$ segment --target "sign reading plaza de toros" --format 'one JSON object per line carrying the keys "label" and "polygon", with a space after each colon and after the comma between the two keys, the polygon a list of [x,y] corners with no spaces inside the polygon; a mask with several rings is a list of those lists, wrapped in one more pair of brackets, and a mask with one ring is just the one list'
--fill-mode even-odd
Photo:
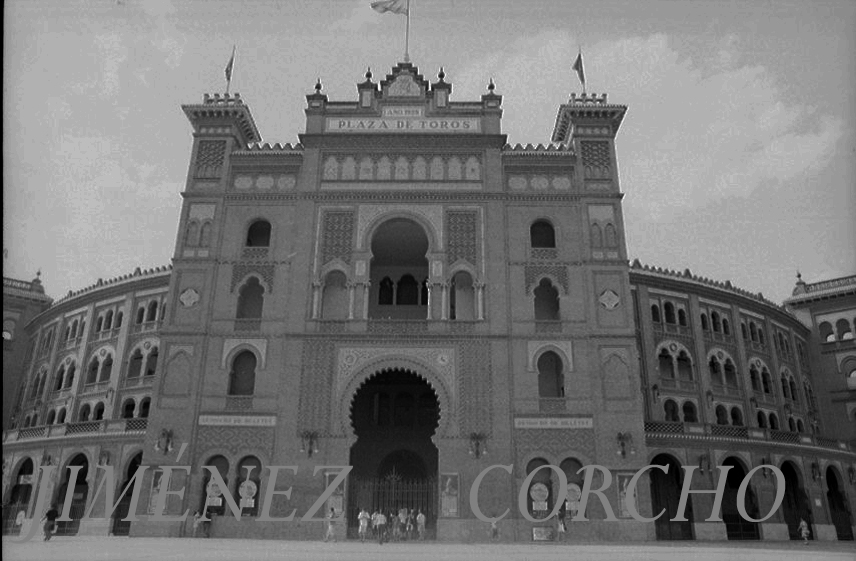
{"label": "sign reading plaza de toros", "polygon": [[344,133],[481,133],[480,118],[436,117],[424,117],[424,107],[385,107],[381,117],[355,118],[350,117],[334,118],[326,118],[326,131],[333,133],[339,132]]}

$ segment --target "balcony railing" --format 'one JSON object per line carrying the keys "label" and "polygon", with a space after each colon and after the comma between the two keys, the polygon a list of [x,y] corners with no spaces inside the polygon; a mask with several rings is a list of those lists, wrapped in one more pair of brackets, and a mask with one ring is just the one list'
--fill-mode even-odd
{"label": "balcony railing", "polygon": [[666,389],[672,389],[686,391],[697,391],[697,382],[694,380],[680,380],[672,378],[661,378],[660,383],[661,388]]}
{"label": "balcony railing", "polygon": [[812,447],[820,447],[835,450],[850,451],[852,447],[845,442],[809,434],[750,427],[744,426],[720,425],[657,421],[645,421],[644,426],[646,434],[649,438],[668,438],[672,435],[685,435],[680,438],[689,438],[708,439],[727,438],[746,441],[747,445],[756,446],[761,442]]}
{"label": "balcony railing", "polygon": [[714,394],[738,397],[742,395],[742,391],[739,387],[720,384],[712,384],[712,390]]}
{"label": "balcony railing", "polygon": [[133,325],[132,332],[135,334],[153,331],[157,329],[160,324],[158,321],[149,321]]}
{"label": "balcony railing", "polygon": [[60,438],[74,436],[83,436],[107,434],[111,435],[132,434],[140,434],[145,432],[147,425],[147,419],[142,418],[134,419],[103,420],[34,427],[22,429],[12,429],[3,433],[3,442],[8,443],[25,440],[49,438]]}
{"label": "balcony railing", "polygon": [[148,386],[152,385],[155,377],[154,375],[145,375],[141,376],[137,376],[123,379],[122,384],[122,388],[128,388]]}

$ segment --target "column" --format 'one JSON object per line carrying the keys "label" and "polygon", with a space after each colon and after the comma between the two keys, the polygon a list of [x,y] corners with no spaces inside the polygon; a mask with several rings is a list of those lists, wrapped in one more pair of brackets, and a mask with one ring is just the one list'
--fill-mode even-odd
{"label": "column", "polygon": [[427,300],[427,315],[426,320],[433,320],[432,314],[433,296],[433,285],[429,283],[427,285],[427,291],[428,295]]}
{"label": "column", "polygon": [[313,302],[312,319],[318,319],[320,314],[320,301],[321,291],[324,284],[320,281],[313,281],[312,285],[313,287]]}
{"label": "column", "polygon": [[485,283],[481,282],[475,282],[476,293],[477,315],[477,321],[484,321],[484,293]]}
{"label": "column", "polygon": [[355,291],[355,283],[349,283],[345,286],[347,286],[349,298],[348,319],[353,321],[354,317],[354,313]]}
{"label": "column", "polygon": [[364,288],[363,307],[362,319],[367,321],[368,317],[370,294],[370,281],[366,280],[363,284]]}
{"label": "column", "polygon": [[448,287],[447,283],[439,283],[441,291],[441,320],[448,320],[448,293],[447,289]]}

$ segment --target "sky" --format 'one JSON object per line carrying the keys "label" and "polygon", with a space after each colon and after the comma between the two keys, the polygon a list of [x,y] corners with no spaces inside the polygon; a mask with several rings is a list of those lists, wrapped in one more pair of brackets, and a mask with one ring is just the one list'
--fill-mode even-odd
{"label": "sky", "polygon": [[[431,82],[442,65],[456,101],[477,100],[492,77],[503,100],[503,130],[510,143],[549,143],[558,106],[581,89],[571,65],[582,48],[588,90],[629,108],[616,142],[629,259],[725,281],[778,302],[790,295],[798,269],[808,283],[856,273],[856,2],[849,0],[694,0],[640,0],[585,2],[546,0],[411,0],[410,58]],[[405,16],[374,13],[368,0],[7,0],[4,6],[3,119],[3,276],[29,280],[39,270],[48,294],[55,297],[134,270],[168,264],[173,252],[193,136],[180,104],[200,103],[204,94],[225,91],[224,69],[235,44],[237,49],[231,92],[240,92],[266,142],[296,142],[305,125],[305,99],[319,77],[330,100],[352,100],[368,66],[379,80],[403,57]]]}

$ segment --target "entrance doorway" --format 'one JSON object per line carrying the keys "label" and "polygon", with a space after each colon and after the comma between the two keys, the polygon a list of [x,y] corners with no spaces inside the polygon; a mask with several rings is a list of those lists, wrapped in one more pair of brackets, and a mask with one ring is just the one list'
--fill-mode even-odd
{"label": "entrance doorway", "polygon": [[[739,510],[737,500],[738,490],[747,473],[741,462],[730,456],[722,462],[722,466],[732,466],[732,469],[728,471],[722,504],[722,518],[726,528],[728,540],[760,540],[759,524],[744,519]],[[744,511],[753,519],[760,519],[757,497],[750,483],[746,489],[743,506]]]}
{"label": "entrance doorway", "polygon": [[437,499],[438,451],[431,439],[438,425],[440,412],[437,395],[425,380],[405,369],[393,369],[376,374],[357,390],[352,407],[351,420],[357,439],[350,452],[350,464],[353,468],[349,481],[347,516],[349,537],[357,537],[359,509],[365,509],[370,513],[382,510],[387,516],[405,509],[425,514],[428,537],[435,535],[437,512]]}
{"label": "entrance doorway", "polygon": [[26,512],[29,506],[30,500],[32,495],[34,471],[34,462],[29,458],[24,461],[19,469],[15,480],[15,484],[12,488],[9,495],[7,504],[4,504],[2,508],[2,535],[19,535],[22,521],[26,516]]}
{"label": "entrance doorway", "polygon": [[808,497],[803,488],[796,467],[790,462],[786,461],[781,468],[785,481],[785,493],[782,505],[783,514],[788,528],[790,540],[801,540],[799,525],[801,520],[805,520],[809,528],[809,539],[813,541],[813,519]]}
{"label": "entrance doorway", "polygon": [[142,452],[138,452],[130,461],[124,474],[124,478],[119,490],[119,494],[124,493],[115,510],[113,517],[112,534],[115,536],[128,536],[130,532],[131,522],[123,520],[128,517],[132,497],[133,488],[129,488],[132,479],[138,468],[142,462]]}
{"label": "entrance doorway", "polygon": [[668,465],[668,474],[656,469],[652,469],[650,482],[653,508],[654,514],[666,510],[655,522],[656,536],[658,540],[693,540],[692,522],[693,521],[692,498],[688,498],[684,516],[688,520],[683,522],[670,520],[676,516],[683,484],[683,471],[679,463],[672,457],[666,454],[660,454],[651,461],[651,465]]}
{"label": "entrance doorway", "polygon": [[[70,521],[57,521],[55,534],[67,536],[76,535],[79,529],[80,521],[84,516],[88,492],[87,476],[89,471],[88,460],[84,454],[77,454],[69,463],[65,471],[62,484],[59,489],[56,502],[58,510],[61,514],[64,510],[68,487],[72,485],[71,503],[69,513]],[[72,466],[81,466],[74,480],[70,480]]]}
{"label": "entrance doorway", "polygon": [[835,527],[838,540],[849,541],[853,541],[854,537],[852,525],[852,517],[847,505],[847,499],[842,488],[841,481],[836,470],[831,466],[826,469],[825,478],[828,490],[827,493],[827,499],[829,507],[831,520]]}

